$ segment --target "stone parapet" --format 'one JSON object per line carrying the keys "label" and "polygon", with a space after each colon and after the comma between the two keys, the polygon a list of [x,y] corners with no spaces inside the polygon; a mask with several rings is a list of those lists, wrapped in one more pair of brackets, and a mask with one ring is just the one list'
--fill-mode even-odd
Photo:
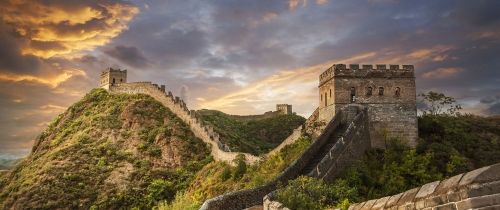
{"label": "stone parapet", "polygon": [[[302,173],[306,167],[324,146],[330,141],[332,141],[332,135],[338,130],[339,126],[346,124],[348,125],[353,120],[359,122],[365,117],[359,117],[360,115],[364,115],[365,111],[360,112],[356,115],[351,117],[348,111],[340,110],[332,120],[328,124],[318,138],[302,153],[300,157],[296,160],[277,177],[273,180],[265,185],[254,188],[227,193],[205,201],[200,210],[217,210],[221,209],[228,210],[238,210],[248,208],[257,205],[262,204],[264,196],[277,189],[278,184],[287,184],[288,181],[296,178],[300,175],[306,175]],[[363,126],[354,126],[350,132],[360,132],[358,128],[363,128]],[[348,156],[341,156],[340,159],[341,159]],[[349,131],[345,133],[349,135]]]}
{"label": "stone parapet", "polygon": [[389,209],[426,209],[430,210],[447,209],[454,209],[458,210],[467,209],[500,209],[500,163],[493,165],[484,167],[465,173],[454,176],[445,180],[432,182],[396,195],[371,200],[360,203],[352,204],[348,210]]}
{"label": "stone parapet", "polygon": [[329,68],[322,73],[319,77],[319,85],[321,85],[334,77],[350,77],[373,78],[379,77],[384,78],[414,78],[414,65],[396,65],[392,64],[388,65],[384,64],[370,65],[362,65],[361,68],[359,64],[348,64],[350,65],[342,64],[335,64]]}

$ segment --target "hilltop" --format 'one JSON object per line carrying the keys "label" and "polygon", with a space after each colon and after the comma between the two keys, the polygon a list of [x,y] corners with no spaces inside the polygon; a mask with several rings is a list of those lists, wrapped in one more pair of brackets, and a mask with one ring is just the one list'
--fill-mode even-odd
{"label": "hilltop", "polygon": [[140,94],[110,94],[102,89],[95,89],[54,120],[36,141],[31,154],[9,173],[4,175],[0,185],[0,201],[3,209],[20,208],[53,209],[60,208],[77,209],[112,209],[137,207],[143,209],[149,208],[161,200],[171,200],[177,191],[185,189],[192,179],[195,173],[212,160],[206,144],[194,136],[186,124],[158,102],[149,96]]}
{"label": "hilltop", "polygon": [[231,115],[215,110],[209,110],[203,109],[196,112],[199,117],[205,122],[214,127],[214,131],[220,135],[221,142],[227,144],[233,152],[234,151],[249,153],[257,155],[267,153],[278,145],[291,134],[293,130],[303,124],[306,119],[301,116],[293,114],[280,114],[277,112],[270,112],[260,115],[251,115],[247,116]]}
{"label": "hilltop", "polygon": [[[215,162],[211,156],[209,146],[195,135],[189,126],[171,110],[149,95],[139,94],[110,93],[101,88],[93,90],[55,119],[37,138],[29,156],[22,160],[9,172],[3,174],[0,184],[0,204],[4,209],[17,208],[56,209],[60,208],[79,209],[110,209],[129,208],[149,209],[163,202],[172,202],[176,194],[181,194],[186,190],[191,191],[196,184],[210,179],[211,175],[203,176],[204,171],[214,168],[224,170],[232,166],[224,162]],[[239,148],[245,148],[256,153],[262,153],[279,144],[297,127],[305,121],[303,117],[295,115],[278,115],[277,113],[253,116],[231,116],[215,110],[198,111],[204,121],[218,131],[222,132],[223,140],[231,145],[246,145],[246,147],[235,147],[236,152]],[[256,184],[273,177],[288,164],[274,161],[281,167],[270,169],[270,174],[256,181]],[[243,172],[234,177],[235,186],[217,190],[212,195],[216,195],[230,189],[238,189],[238,183],[241,178],[250,176]],[[266,168],[269,159],[258,168]],[[297,156],[301,150],[295,151],[293,157]],[[290,162],[295,158],[287,158],[286,163]],[[255,170],[253,177],[261,173]]]}

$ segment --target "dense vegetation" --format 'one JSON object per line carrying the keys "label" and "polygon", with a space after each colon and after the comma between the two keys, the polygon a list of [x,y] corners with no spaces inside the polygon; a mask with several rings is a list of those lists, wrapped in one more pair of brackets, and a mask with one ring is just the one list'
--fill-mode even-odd
{"label": "dense vegetation", "polygon": [[3,209],[55,209],[59,208],[78,209],[113,209],[124,208],[149,209],[160,201],[174,199],[176,192],[186,189],[196,173],[211,160],[208,150],[203,142],[195,137],[186,124],[158,102],[146,95],[108,94],[104,89],[95,89],[52,122],[36,141],[31,154],[9,173],[4,175],[0,183],[0,203]]}
{"label": "dense vegetation", "polygon": [[237,160],[236,166],[231,166],[222,162],[213,162],[205,166],[196,176],[194,180],[185,192],[178,193],[174,202],[169,205],[163,204],[158,207],[161,209],[170,209],[177,210],[198,209],[205,200],[225,193],[237,190],[251,188],[262,185],[270,181],[277,176],[287,167],[302,154],[311,143],[311,139],[307,137],[303,137],[292,144],[286,146],[279,152],[266,158],[261,162],[255,165],[247,166],[242,159]]}
{"label": "dense vegetation", "polygon": [[204,121],[213,126],[215,131],[220,134],[221,141],[229,146],[232,151],[236,151],[257,154],[263,154],[274,148],[278,145],[291,134],[293,130],[305,122],[304,118],[298,115],[284,115],[275,113],[268,113],[263,115],[245,116],[239,116],[229,115],[219,111],[211,110],[200,110],[196,112],[202,119]]}
{"label": "dense vegetation", "polygon": [[327,183],[307,177],[302,177],[292,182],[287,186],[282,186],[278,192],[278,199],[292,209],[323,209],[333,206],[344,208],[348,206],[349,202],[357,202],[396,194],[433,181],[439,180],[484,166],[500,162],[500,117],[483,117],[468,115],[463,115],[456,112],[460,107],[453,104],[454,100],[441,94],[431,93],[427,95],[434,104],[429,104],[428,111],[418,118],[419,132],[419,140],[416,149],[409,148],[398,139],[388,139],[387,150],[373,149],[365,154],[363,160],[353,166],[332,183]]}

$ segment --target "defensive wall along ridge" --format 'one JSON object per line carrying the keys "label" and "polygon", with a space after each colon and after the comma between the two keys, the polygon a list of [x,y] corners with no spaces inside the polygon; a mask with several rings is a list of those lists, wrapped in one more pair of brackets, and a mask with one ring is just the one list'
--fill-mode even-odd
{"label": "defensive wall along ridge", "polygon": [[210,145],[211,145],[211,153],[216,161],[224,161],[233,164],[233,160],[239,155],[241,154],[245,156],[247,163],[253,164],[261,159],[258,157],[247,153],[231,152],[228,146],[220,142],[219,136],[210,125],[203,124],[202,120],[196,117],[193,110],[189,110],[184,102],[178,97],[174,97],[170,91],[166,92],[165,90],[165,86],[159,86],[150,82],[136,82],[134,83],[120,83],[109,86],[109,91],[113,93],[142,94],[146,94],[154,98],[168,108],[181,119],[190,126],[192,132],[199,138]]}
{"label": "defensive wall along ridge", "polygon": [[366,109],[360,106],[352,105],[339,110],[332,120],[328,123],[319,137],[302,153],[300,157],[296,160],[277,177],[268,183],[259,187],[227,193],[205,201],[200,210],[238,210],[248,208],[253,206],[265,204],[266,200],[271,201],[273,197],[273,193],[279,184],[285,184],[301,175],[305,175],[328,180],[332,180],[365,152],[370,147],[368,119]]}

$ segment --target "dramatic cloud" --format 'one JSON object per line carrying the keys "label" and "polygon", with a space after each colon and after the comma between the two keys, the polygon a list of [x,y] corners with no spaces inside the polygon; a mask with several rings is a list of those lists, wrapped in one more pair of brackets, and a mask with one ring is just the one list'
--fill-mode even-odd
{"label": "dramatic cloud", "polygon": [[0,2],[0,84],[1,108],[0,139],[8,143],[2,144],[0,152],[28,151],[29,143],[51,118],[97,85],[100,71],[110,66],[127,68],[129,81],[150,81],[163,84],[176,95],[185,97],[190,109],[212,108],[235,114],[257,114],[274,109],[276,103],[292,103],[295,111],[307,117],[317,105],[318,74],[334,63],[384,64],[414,64],[416,69],[417,92],[438,91],[457,98],[467,112],[478,114],[498,114],[500,85],[500,11],[500,0],[444,0],[440,1],[356,0],[349,1],[303,0],[270,1],[238,0],[188,1],[183,0],[151,1],[133,0],[129,1],[109,0],[100,1],[54,0],[36,1],[8,0]]}
{"label": "dramatic cloud", "polygon": [[130,47],[119,45],[109,49],[105,50],[104,52],[108,55],[119,60],[124,63],[132,67],[143,68],[149,66],[150,61],[146,58],[145,57],[141,51],[135,47]]}
{"label": "dramatic cloud", "polygon": [[13,26],[17,35],[27,40],[25,44],[20,48],[23,55],[34,55],[38,57],[48,58],[54,56],[71,55],[82,50],[91,50],[96,47],[108,43],[110,39],[116,36],[127,28],[127,23],[138,13],[138,9],[134,6],[123,2],[105,1],[39,1],[17,0],[8,0],[0,2],[0,17],[6,23]]}
{"label": "dramatic cloud", "polygon": [[459,68],[454,67],[456,68],[450,67],[452,68],[439,68],[435,70],[427,72],[421,75],[425,78],[436,79],[449,77],[457,74],[463,71],[465,69]]}

